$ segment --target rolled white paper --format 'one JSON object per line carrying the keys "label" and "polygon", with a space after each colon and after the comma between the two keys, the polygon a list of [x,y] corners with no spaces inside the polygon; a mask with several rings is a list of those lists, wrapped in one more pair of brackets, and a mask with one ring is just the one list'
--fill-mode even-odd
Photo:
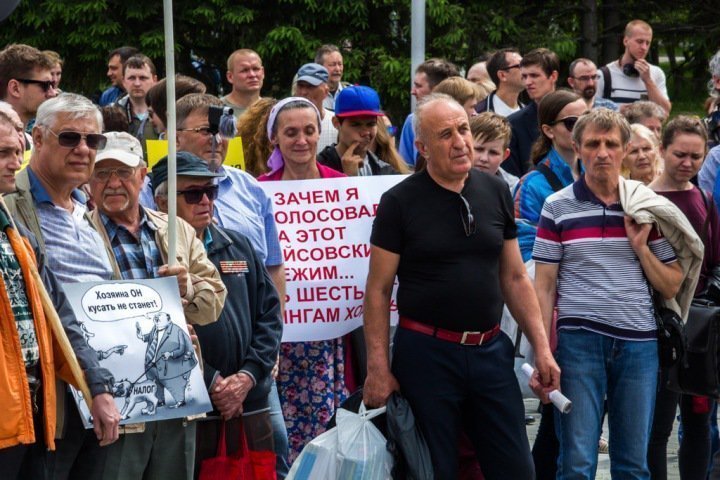
{"label": "rolled white paper", "polygon": [[[553,404],[561,413],[566,414],[570,412],[572,408],[572,402],[559,391],[558,390],[554,390],[549,393],[549,399]],[[530,378],[531,378],[534,372],[534,368],[528,364],[524,363],[521,368],[524,373]]]}

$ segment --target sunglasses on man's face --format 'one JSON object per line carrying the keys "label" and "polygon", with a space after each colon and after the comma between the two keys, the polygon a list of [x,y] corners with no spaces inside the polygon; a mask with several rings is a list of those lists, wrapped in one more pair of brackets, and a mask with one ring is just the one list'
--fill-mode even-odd
{"label": "sunglasses on man's face", "polygon": [[199,204],[202,200],[204,196],[208,196],[208,200],[212,201],[217,198],[219,189],[218,185],[211,185],[205,187],[193,188],[180,191],[176,191],[178,195],[183,195],[185,202],[189,204]]}
{"label": "sunglasses on man's face", "polygon": [[104,135],[100,134],[90,133],[86,134],[73,131],[64,131],[57,133],[49,128],[46,129],[58,138],[58,142],[60,146],[68,148],[75,148],[80,144],[81,140],[85,140],[86,145],[93,150],[103,149],[106,145],[107,139]]}
{"label": "sunglasses on man's face", "polygon": [[553,126],[561,122],[569,132],[573,132],[572,131],[579,118],[578,116],[569,116],[561,119],[557,119],[548,125]]}
{"label": "sunglasses on man's face", "polygon": [[39,85],[46,94],[51,88],[53,89],[57,87],[54,81],[50,80],[23,79],[15,79],[19,82],[26,84],[32,84]]}

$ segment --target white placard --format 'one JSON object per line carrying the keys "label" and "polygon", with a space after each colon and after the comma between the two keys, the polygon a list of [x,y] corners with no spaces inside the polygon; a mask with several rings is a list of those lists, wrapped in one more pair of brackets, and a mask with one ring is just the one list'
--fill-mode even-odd
{"label": "white placard", "polygon": [[[155,279],[73,283],[62,286],[90,347],[97,353],[100,364],[114,375],[113,396],[122,417],[120,425],[185,417],[204,413],[212,410],[200,367],[189,337],[175,276]],[[86,428],[92,428],[90,413],[80,393],[72,390]]]}
{"label": "white placard", "polygon": [[[407,177],[399,175],[336,178],[298,181],[273,181],[260,183],[273,201],[276,221],[285,263],[287,281],[283,341],[307,341],[337,338],[362,325],[364,292],[368,269],[371,229],[381,194]],[[395,324],[397,315],[393,294],[391,318]]]}

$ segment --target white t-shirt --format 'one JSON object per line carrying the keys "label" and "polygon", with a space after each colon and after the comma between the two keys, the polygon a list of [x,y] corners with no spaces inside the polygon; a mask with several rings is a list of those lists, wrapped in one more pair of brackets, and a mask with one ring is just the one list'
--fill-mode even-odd
{"label": "white t-shirt", "polygon": [[335,113],[324,108],[324,118],[322,119],[320,137],[318,142],[317,151],[320,152],[327,146],[337,143],[338,132],[331,121]]}
{"label": "white t-shirt", "polygon": [[520,110],[521,108],[519,105],[515,108],[509,107],[499,96],[495,95],[493,97],[493,104],[494,112],[499,115],[505,117]]}
{"label": "white t-shirt", "polygon": [[[624,74],[620,66],[618,60],[607,64],[611,77],[611,91],[610,99],[616,103],[621,104],[625,104],[632,103],[639,100],[648,100],[648,93],[645,84],[640,77],[630,77]],[[664,98],[669,99],[667,91],[665,74],[660,68],[654,65],[650,65],[650,75],[652,80],[660,91]],[[600,71],[600,77],[597,83],[597,97],[604,98],[604,77]]]}

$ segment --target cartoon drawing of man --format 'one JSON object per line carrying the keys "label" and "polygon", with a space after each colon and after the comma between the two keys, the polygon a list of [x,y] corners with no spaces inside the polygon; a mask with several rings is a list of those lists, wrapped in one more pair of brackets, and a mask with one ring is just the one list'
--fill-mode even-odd
{"label": "cartoon drawing of man", "polygon": [[176,403],[167,407],[172,408],[179,408],[186,404],[185,399],[186,389],[191,371],[197,363],[190,338],[180,327],[172,322],[168,313],[164,312],[157,312],[153,318],[154,325],[149,333],[143,334],[140,325],[136,321],[136,329],[137,337],[148,344],[145,355],[145,367],[148,380],[154,381],[157,387],[158,406],[165,406],[165,388],[169,391]]}

